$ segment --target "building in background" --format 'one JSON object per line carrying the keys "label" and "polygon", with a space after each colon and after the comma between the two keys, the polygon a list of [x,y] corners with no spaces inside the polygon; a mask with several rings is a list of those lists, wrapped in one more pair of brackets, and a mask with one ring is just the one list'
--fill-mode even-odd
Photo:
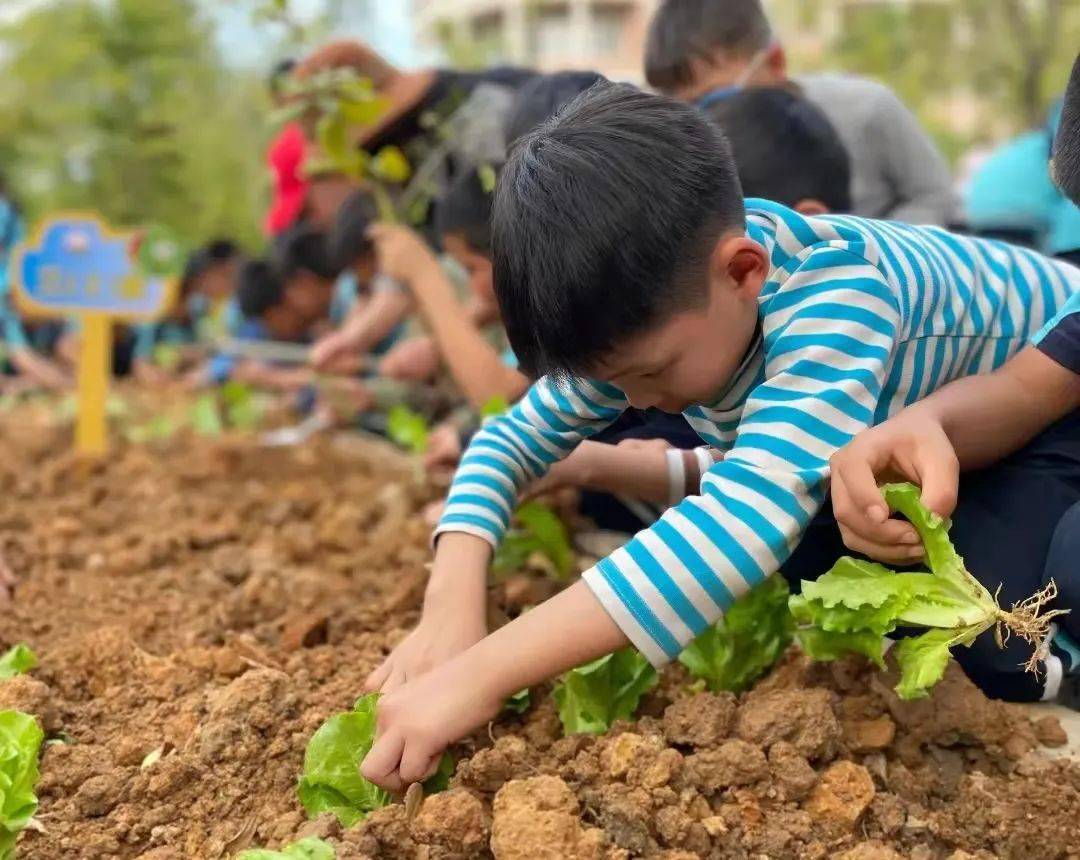
{"label": "building in background", "polygon": [[499,63],[519,65],[550,71],[565,69],[593,69],[615,80],[641,81],[643,50],[648,24],[659,0],[468,0],[413,0],[414,23],[420,45],[437,48],[452,61],[461,60],[472,66]]}

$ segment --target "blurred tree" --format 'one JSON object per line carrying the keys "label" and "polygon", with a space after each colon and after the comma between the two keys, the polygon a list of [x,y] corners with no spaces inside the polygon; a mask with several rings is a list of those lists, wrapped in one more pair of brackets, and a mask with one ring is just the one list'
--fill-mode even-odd
{"label": "blurred tree", "polygon": [[0,139],[5,141],[3,164],[33,217],[60,207],[95,209],[117,224],[163,223],[192,244],[213,235],[229,235],[248,242],[256,241],[266,190],[262,156],[267,134],[264,86],[258,76],[232,71],[223,62],[193,0],[53,0],[0,31],[0,71],[6,84],[0,91]]}

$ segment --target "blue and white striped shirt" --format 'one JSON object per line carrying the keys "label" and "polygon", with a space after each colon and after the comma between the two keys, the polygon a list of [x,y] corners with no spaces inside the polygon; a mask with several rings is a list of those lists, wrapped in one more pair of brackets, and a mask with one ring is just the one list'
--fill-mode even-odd
{"label": "blue and white striped shirt", "polygon": [[[727,388],[712,403],[693,406],[684,414],[703,440],[727,453],[702,479],[700,495],[688,498],[583,575],[585,581],[636,647],[657,665],[673,658],[739,597],[783,565],[826,497],[830,456],[858,433],[956,378],[996,368],[1018,350],[1080,287],[1080,270],[1004,244],[955,236],[943,230],[841,216],[804,217],[775,203],[753,199],[747,202],[747,235],[765,248],[773,265],[760,297],[761,334]],[[456,475],[438,532],[463,531],[497,544],[509,524],[519,490],[628,408],[626,396],[611,384],[583,379],[560,384],[545,377],[505,416],[487,425],[473,440]]]}

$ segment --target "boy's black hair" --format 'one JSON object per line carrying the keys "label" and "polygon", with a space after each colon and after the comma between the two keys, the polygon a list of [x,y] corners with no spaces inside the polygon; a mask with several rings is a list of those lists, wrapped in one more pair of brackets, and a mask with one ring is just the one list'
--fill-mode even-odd
{"label": "boy's black hair", "polygon": [[237,301],[241,314],[250,319],[259,319],[269,310],[282,302],[284,297],[284,284],[268,260],[249,260],[241,268],[237,277]]}
{"label": "boy's black hair", "polygon": [[717,50],[746,58],[768,47],[773,39],[773,32],[760,0],[664,0],[650,24],[645,51],[645,70],[648,83],[657,89],[666,92],[693,82],[692,61],[696,59],[709,59]]}
{"label": "boy's black hair", "polygon": [[290,76],[297,65],[297,61],[293,58],[284,58],[274,64],[268,77],[267,82],[268,87],[272,95],[277,96],[284,90],[286,80]]}
{"label": "boy's black hair", "polygon": [[850,156],[835,128],[822,111],[807,99],[787,88],[755,87],[738,92],[708,108],[704,113],[721,127],[732,149],[745,197],[762,197],[791,207],[808,198],[821,201],[833,212],[842,213],[851,211],[851,169]]}
{"label": "boy's black hair", "polygon": [[340,275],[342,268],[331,256],[328,251],[326,234],[310,225],[300,224],[286,231],[275,240],[272,248],[271,261],[279,277],[286,282],[299,273],[309,273],[324,280],[334,280]]}
{"label": "boy's black hair", "polygon": [[563,107],[579,95],[606,78],[594,71],[563,71],[551,74],[539,75],[527,83],[517,92],[512,109],[506,122],[505,133],[506,140],[510,144],[531,131],[553,116]]}
{"label": "boy's black hair", "polygon": [[239,247],[231,239],[214,239],[190,254],[187,260],[181,277],[180,288],[182,294],[187,295],[193,288],[196,280],[212,268],[228,262],[240,253]]}
{"label": "boy's black hair", "polygon": [[733,158],[720,130],[693,107],[622,84],[600,84],[576,99],[564,111],[515,144],[496,191],[493,218],[493,256],[496,291],[510,342],[526,374],[581,375],[624,340],[666,321],[673,313],[699,306],[706,296],[706,268],[717,239],[728,229],[745,229],[744,205]]}
{"label": "boy's black hair", "polygon": [[1054,179],[1064,194],[1076,205],[1080,207],[1080,54],[1074,64],[1064,98],[1063,111],[1055,143],[1054,162]]}
{"label": "boy's black hair", "polygon": [[378,221],[377,207],[371,194],[365,191],[355,191],[349,195],[339,209],[335,218],[335,222],[326,238],[326,250],[330,260],[342,270],[354,264],[360,258],[373,252],[372,244],[367,234],[370,227]]}
{"label": "boy's black hair", "polygon": [[492,235],[491,222],[493,199],[493,189],[486,188],[479,170],[468,170],[455,179],[443,198],[439,200],[436,209],[436,230],[441,235],[452,233],[462,234],[467,245],[474,251],[490,256]]}

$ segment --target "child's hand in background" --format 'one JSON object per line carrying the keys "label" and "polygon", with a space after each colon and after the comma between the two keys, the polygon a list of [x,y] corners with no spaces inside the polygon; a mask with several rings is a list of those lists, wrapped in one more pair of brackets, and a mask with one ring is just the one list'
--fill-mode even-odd
{"label": "child's hand in background", "polygon": [[930,510],[947,518],[955,508],[959,478],[959,464],[953,446],[940,422],[916,406],[879,425],[861,433],[831,458],[831,487],[833,508],[845,545],[850,549],[886,563],[909,564],[923,557],[923,548],[915,529],[907,522],[890,518],[890,512],[879,489],[879,484],[895,481],[910,481],[922,487],[922,501]]}
{"label": "child's hand in background", "polygon": [[427,446],[423,458],[424,467],[429,472],[440,472],[454,468],[460,460],[463,452],[461,440],[461,433],[453,423],[446,422],[439,425],[429,434]]}
{"label": "child's hand in background", "polygon": [[438,266],[438,260],[423,239],[411,229],[397,225],[378,224],[369,228],[368,235],[374,245],[379,272],[400,283],[407,284],[414,289],[425,267]]}
{"label": "child's hand in background", "polygon": [[379,372],[381,376],[402,381],[415,382],[427,382],[437,373],[440,363],[439,351],[432,338],[425,335],[408,339],[392,348],[379,363]]}

